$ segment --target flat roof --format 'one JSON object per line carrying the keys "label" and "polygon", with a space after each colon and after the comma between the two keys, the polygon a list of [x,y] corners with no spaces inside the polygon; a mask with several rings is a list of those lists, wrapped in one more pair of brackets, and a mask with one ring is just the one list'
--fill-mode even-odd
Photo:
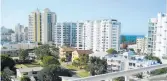
{"label": "flat roof", "polygon": [[16,70],[19,70],[21,72],[26,72],[35,71],[39,71],[43,69],[43,67],[33,67],[29,68],[20,68]]}

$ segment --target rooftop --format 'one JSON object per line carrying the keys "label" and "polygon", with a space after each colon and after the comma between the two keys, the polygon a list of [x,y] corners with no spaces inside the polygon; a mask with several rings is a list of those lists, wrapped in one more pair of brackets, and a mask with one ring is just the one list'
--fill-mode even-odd
{"label": "rooftop", "polygon": [[18,70],[21,72],[26,72],[35,71],[39,71],[43,69],[43,67],[32,67],[30,68],[19,68]]}
{"label": "rooftop", "polygon": [[94,52],[91,50],[75,50],[79,53],[77,54],[90,54]]}

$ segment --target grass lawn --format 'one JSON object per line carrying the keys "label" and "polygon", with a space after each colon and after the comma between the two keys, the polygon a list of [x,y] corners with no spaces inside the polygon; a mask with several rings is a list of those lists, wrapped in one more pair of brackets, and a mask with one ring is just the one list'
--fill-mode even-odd
{"label": "grass lawn", "polygon": [[86,77],[90,76],[90,73],[84,70],[80,70],[82,71],[78,71],[76,72],[79,77],[80,75],[81,79],[82,77]]}
{"label": "grass lawn", "polygon": [[68,69],[75,70],[80,70],[78,68],[72,65],[65,65],[64,67]]}
{"label": "grass lawn", "polygon": [[35,62],[36,63],[28,64],[24,64],[25,66],[30,67],[40,67],[41,65],[40,64]]}
{"label": "grass lawn", "polygon": [[23,64],[16,64],[15,67],[18,68],[26,68],[28,67]]}
{"label": "grass lawn", "polygon": [[42,65],[38,64],[40,63],[34,62],[30,64],[16,64],[16,66],[14,67],[18,68],[22,68],[35,67],[40,67]]}

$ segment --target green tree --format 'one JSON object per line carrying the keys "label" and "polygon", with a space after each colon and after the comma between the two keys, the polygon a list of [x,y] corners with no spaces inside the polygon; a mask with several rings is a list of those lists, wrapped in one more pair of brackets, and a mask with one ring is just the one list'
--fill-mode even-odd
{"label": "green tree", "polygon": [[159,63],[162,64],[161,60],[159,58],[152,55],[148,55],[144,58],[150,60],[155,60]]}
{"label": "green tree", "polygon": [[27,59],[29,55],[28,54],[28,50],[26,50],[20,49],[19,52],[19,59],[24,60],[26,60]]}
{"label": "green tree", "polygon": [[42,60],[44,56],[52,56],[56,58],[58,58],[58,50],[55,50],[56,48],[55,49],[47,44],[43,44],[45,45],[42,45],[36,48],[35,49],[34,51],[37,56],[37,60],[38,59]]}
{"label": "green tree", "polygon": [[78,57],[80,58],[75,59],[72,64],[73,65],[82,69],[86,67],[88,64],[89,58],[88,54],[82,54]]}
{"label": "green tree", "polygon": [[107,72],[107,63],[106,59],[102,58],[104,59],[101,59],[97,57],[90,57],[90,58],[89,62],[90,60],[88,67],[88,72],[89,70],[91,75],[96,75],[103,74]]}
{"label": "green tree", "polygon": [[131,51],[134,51],[134,49],[132,48],[128,49]]}
{"label": "green tree", "polygon": [[109,54],[117,54],[117,51],[112,48],[108,49],[106,52]]}
{"label": "green tree", "polygon": [[167,73],[167,68],[161,68],[163,69],[159,69],[152,71],[151,70],[151,75],[160,75],[166,73]]}
{"label": "green tree", "polygon": [[139,73],[135,76],[138,78],[142,79],[144,77],[143,74],[144,73]]}
{"label": "green tree", "polygon": [[61,62],[65,62],[66,60],[66,58],[64,56],[62,59],[61,57]]}
{"label": "green tree", "polygon": [[15,65],[15,63],[13,59],[8,56],[4,55],[1,55],[1,71],[5,70],[3,69],[7,67],[10,69],[13,69]]}
{"label": "green tree", "polygon": [[19,81],[30,81],[32,80],[28,77],[24,76],[20,78],[22,79]]}
{"label": "green tree", "polygon": [[118,77],[117,79],[116,77],[114,81],[125,81],[125,78],[123,77]]}
{"label": "green tree", "polygon": [[59,59],[54,58],[56,57],[50,56],[44,56],[42,60],[43,65],[46,66],[54,64],[54,65],[58,65],[59,67],[60,64],[58,60]]}
{"label": "green tree", "polygon": [[0,76],[1,74],[1,81],[11,81],[11,77],[7,74],[6,73],[1,71]]}
{"label": "green tree", "polygon": [[5,68],[4,68],[3,72],[8,75],[10,76],[15,74],[14,73],[14,72],[7,67]]}
{"label": "green tree", "polygon": [[61,78],[58,76],[67,76],[71,77],[72,75],[72,73],[67,69],[61,68],[60,66],[52,65],[51,66],[45,67],[44,66],[44,70],[43,68],[38,75],[38,79],[41,81],[61,81]]}

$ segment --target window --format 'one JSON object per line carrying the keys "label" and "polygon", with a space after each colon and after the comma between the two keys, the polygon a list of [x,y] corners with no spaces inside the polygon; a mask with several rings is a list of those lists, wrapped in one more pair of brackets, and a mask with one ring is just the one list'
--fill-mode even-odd
{"label": "window", "polygon": [[129,66],[132,66],[132,63],[129,63]]}
{"label": "window", "polygon": [[37,74],[37,71],[33,71],[32,74]]}

